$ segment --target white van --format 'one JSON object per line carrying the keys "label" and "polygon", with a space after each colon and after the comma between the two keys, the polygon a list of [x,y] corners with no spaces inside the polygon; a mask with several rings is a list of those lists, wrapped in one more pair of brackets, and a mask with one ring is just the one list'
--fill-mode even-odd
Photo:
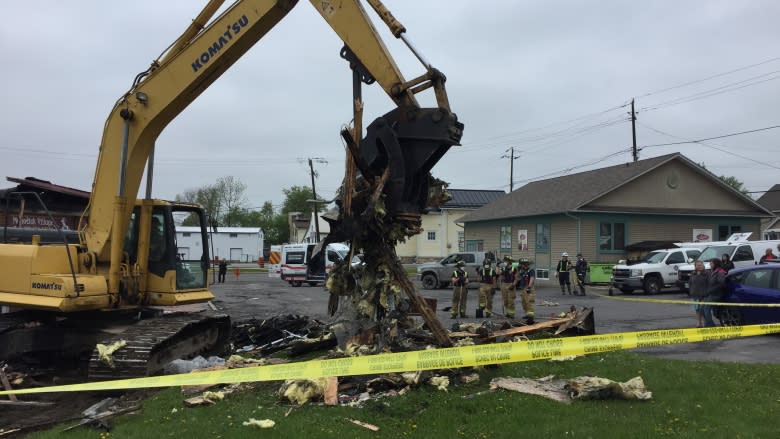
{"label": "white van", "polygon": [[335,263],[343,260],[348,257],[349,251],[349,246],[341,243],[330,243],[326,248],[324,256],[324,266],[315,267],[310,265],[311,258],[316,244],[286,244],[282,245],[281,254],[281,269],[280,278],[294,286],[301,286],[303,282],[307,282],[311,286],[316,286],[319,282],[324,282],[327,275]]}
{"label": "white van", "polygon": [[[708,261],[714,258],[721,259],[723,254],[728,254],[735,268],[740,268],[754,265],[759,263],[767,248],[771,248],[775,252],[777,252],[777,247],[780,242],[780,240],[744,241],[731,241],[717,242],[703,249],[697,260],[704,261],[705,268],[709,269],[709,265]],[[678,274],[678,284],[683,291],[687,292],[690,275],[694,269],[694,265],[691,263],[679,267]]]}

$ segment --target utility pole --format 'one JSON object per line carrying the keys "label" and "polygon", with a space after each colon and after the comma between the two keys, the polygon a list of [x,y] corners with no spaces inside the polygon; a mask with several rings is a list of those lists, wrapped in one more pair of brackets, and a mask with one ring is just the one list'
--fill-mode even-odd
{"label": "utility pole", "polygon": [[514,160],[520,157],[520,155],[515,156],[514,147],[510,147],[506,152],[508,153],[501,156],[501,158],[510,158],[510,176],[509,180],[510,194],[513,190],[513,166]]}
{"label": "utility pole", "polygon": [[632,125],[633,147],[633,161],[636,162],[638,161],[638,155],[636,137],[636,130],[635,126],[636,118],[634,107],[634,100],[632,97],[631,106],[631,117]]}
{"label": "utility pole", "polygon": [[319,163],[327,163],[326,159],[320,158],[309,158],[308,162],[310,169],[310,171],[312,186],[313,212],[314,212],[313,219],[315,226],[315,235],[316,243],[320,243],[320,235],[318,213],[318,205],[316,192],[315,185],[315,172],[313,168],[313,162],[316,161]]}

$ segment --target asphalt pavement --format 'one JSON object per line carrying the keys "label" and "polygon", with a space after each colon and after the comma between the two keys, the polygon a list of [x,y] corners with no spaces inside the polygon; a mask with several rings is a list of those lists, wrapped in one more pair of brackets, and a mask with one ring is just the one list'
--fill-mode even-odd
{"label": "asphalt pavement", "polygon": [[[588,296],[562,295],[558,287],[544,287],[537,289],[536,306],[536,320],[549,318],[570,310],[572,306],[593,308],[597,333],[611,333],[635,331],[694,327],[696,323],[695,313],[690,305],[679,305],[622,301],[608,296],[606,287],[588,286]],[[271,278],[265,273],[247,273],[236,276],[229,272],[225,283],[212,285],[211,289],[216,297],[213,303],[218,309],[230,315],[235,320],[242,320],[254,317],[263,318],[279,314],[300,314],[324,321],[328,320],[326,309],[329,294],[323,289],[322,285],[293,287],[277,278]],[[780,364],[780,336],[762,336],[739,339],[648,348],[636,351],[666,358],[686,360],[710,360],[727,362]],[[420,290],[423,296],[437,299],[437,316],[446,329],[456,322],[444,308],[450,306],[452,293],[450,289]],[[470,288],[468,295],[467,318],[456,320],[469,322],[480,321],[475,316],[478,291]],[[668,290],[651,298],[680,299],[688,297],[677,291]],[[494,296],[494,311],[501,311],[500,292]],[[516,302],[517,316],[523,316],[519,293]],[[415,285],[420,288],[419,282],[415,279]]]}

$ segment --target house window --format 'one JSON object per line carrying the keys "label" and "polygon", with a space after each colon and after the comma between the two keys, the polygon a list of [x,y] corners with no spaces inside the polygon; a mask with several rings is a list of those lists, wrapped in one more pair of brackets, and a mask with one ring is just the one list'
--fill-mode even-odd
{"label": "house window", "polygon": [[548,280],[549,278],[549,270],[547,269],[536,269],[536,278],[539,279],[543,279]]}
{"label": "house window", "polygon": [[550,250],[551,234],[550,230],[551,226],[548,224],[536,224],[536,250],[546,252]]}
{"label": "house window", "polygon": [[464,232],[462,231],[457,231],[458,251],[462,252],[465,251],[465,239]]}
{"label": "house window", "polygon": [[602,251],[623,251],[625,248],[625,223],[608,223],[602,222],[600,223],[599,242],[599,249]]}
{"label": "house window", "polygon": [[430,241],[435,241],[436,239],[436,232],[434,231],[431,231],[427,232],[427,240]]}
{"label": "house window", "polygon": [[238,233],[230,233],[229,236],[231,238],[236,238],[238,237]]}
{"label": "house window", "polygon": [[500,249],[503,251],[511,252],[512,248],[512,237],[511,226],[500,226],[500,234],[499,238],[500,242]]}
{"label": "house window", "polygon": [[190,237],[191,235],[191,233],[189,232],[183,232],[183,237]]}
{"label": "house window", "polygon": [[741,225],[718,225],[718,240],[723,241],[733,234],[742,232]]}
{"label": "house window", "polygon": [[479,252],[484,251],[484,245],[483,240],[467,240],[465,243],[465,251],[470,252]]}

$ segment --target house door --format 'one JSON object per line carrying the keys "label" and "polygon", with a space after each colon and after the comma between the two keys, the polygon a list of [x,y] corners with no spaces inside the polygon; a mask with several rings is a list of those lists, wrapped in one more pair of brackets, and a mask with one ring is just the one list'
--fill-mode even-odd
{"label": "house door", "polygon": [[231,248],[230,251],[230,256],[229,261],[239,262],[241,261],[242,253],[242,248]]}

